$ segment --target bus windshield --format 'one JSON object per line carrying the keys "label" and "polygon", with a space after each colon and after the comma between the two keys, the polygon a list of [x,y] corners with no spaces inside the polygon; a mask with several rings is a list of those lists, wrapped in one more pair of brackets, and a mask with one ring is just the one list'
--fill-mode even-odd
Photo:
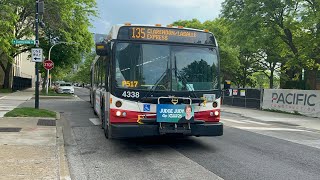
{"label": "bus windshield", "polygon": [[133,43],[117,43],[116,48],[116,69],[115,73],[116,87],[121,88],[126,88],[140,90],[173,91],[202,91],[218,89],[218,79],[219,67],[216,49],[213,48],[192,46],[164,45]]}

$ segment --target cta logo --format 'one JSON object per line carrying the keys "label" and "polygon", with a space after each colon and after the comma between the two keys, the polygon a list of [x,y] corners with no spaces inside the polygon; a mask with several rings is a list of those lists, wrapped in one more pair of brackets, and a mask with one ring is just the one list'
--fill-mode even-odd
{"label": "cta logo", "polygon": [[310,94],[292,93],[285,94],[283,93],[272,93],[272,103],[280,103],[278,102],[285,104],[289,104],[304,105],[315,106],[315,103],[312,102],[314,102],[313,99],[316,99],[317,96],[314,94]]}

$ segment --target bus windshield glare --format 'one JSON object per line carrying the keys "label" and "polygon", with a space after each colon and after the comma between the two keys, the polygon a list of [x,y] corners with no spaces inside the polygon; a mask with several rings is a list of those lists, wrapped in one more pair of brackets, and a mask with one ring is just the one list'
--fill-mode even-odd
{"label": "bus windshield glare", "polygon": [[116,48],[116,70],[115,72],[116,88],[125,88],[139,90],[172,91],[204,91],[218,89],[218,76],[219,68],[217,53],[215,48],[192,46],[164,45],[133,43],[117,43]]}

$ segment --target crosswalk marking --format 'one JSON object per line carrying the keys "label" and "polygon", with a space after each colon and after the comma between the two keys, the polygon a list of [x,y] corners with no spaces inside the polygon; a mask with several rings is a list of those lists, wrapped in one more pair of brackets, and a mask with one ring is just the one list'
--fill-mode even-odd
{"label": "crosswalk marking", "polygon": [[89,119],[93,124],[97,126],[97,125],[101,125],[101,120],[98,118],[89,118]]}

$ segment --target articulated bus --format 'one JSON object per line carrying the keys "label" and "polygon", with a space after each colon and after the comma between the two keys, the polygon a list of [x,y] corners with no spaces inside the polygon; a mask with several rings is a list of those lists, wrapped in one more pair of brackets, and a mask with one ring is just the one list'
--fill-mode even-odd
{"label": "articulated bus", "polygon": [[221,93],[218,45],[214,35],[206,30],[200,30],[181,27],[154,25],[142,25],[125,24],[113,26],[110,32],[102,42],[96,43],[96,51],[97,55],[91,67],[91,77],[90,100],[95,113],[100,119],[106,138],[124,138],[168,135],[197,136],[221,136],[223,132],[223,125],[220,121],[220,105]]}

